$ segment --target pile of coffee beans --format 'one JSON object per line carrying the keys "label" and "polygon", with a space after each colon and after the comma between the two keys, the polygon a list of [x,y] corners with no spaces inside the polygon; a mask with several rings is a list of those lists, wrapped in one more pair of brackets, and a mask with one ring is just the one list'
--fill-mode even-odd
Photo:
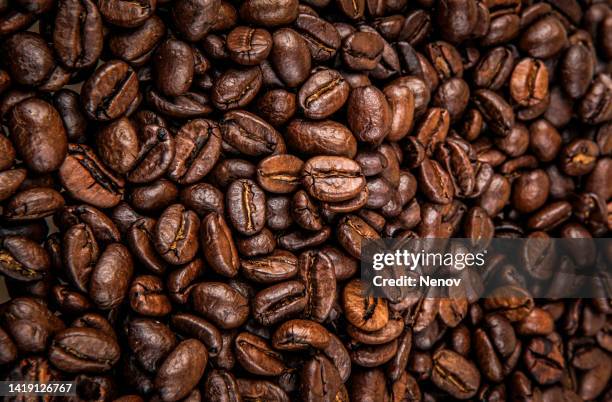
{"label": "pile of coffee beans", "polygon": [[[612,4],[602,0],[0,0],[0,270],[11,297],[0,307],[0,378],[9,381],[75,381],[77,394],[67,400],[124,401],[444,401],[452,399],[551,402],[612,399],[612,304],[610,299],[537,299],[529,286],[545,284],[564,266],[584,264],[531,250],[530,285],[518,279],[510,262],[497,259],[491,268],[504,279],[503,287],[523,296],[374,298],[366,295],[358,268],[363,240],[386,238],[598,238],[610,236],[612,219]],[[39,398],[22,396],[13,400],[35,401]]]}

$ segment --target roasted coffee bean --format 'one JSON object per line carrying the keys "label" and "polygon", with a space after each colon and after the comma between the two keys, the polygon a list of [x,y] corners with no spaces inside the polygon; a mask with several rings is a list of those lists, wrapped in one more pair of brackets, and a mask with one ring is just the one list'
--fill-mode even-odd
{"label": "roasted coffee bean", "polygon": [[289,147],[297,152],[303,153],[307,155],[319,155],[317,154],[344,156],[351,158],[355,156],[357,149],[357,142],[351,131],[345,126],[332,120],[324,120],[319,122],[297,119],[290,122],[287,128],[286,135],[286,139]]}
{"label": "roasted coffee bean", "polygon": [[174,202],[178,196],[178,188],[170,181],[165,179],[161,179],[150,184],[138,187],[134,187],[128,195],[128,197],[135,208],[144,212],[156,212],[164,209]]}
{"label": "roasted coffee bean", "polygon": [[219,127],[215,122],[205,119],[194,119],[182,126],[175,138],[175,150],[174,158],[168,168],[168,177],[182,184],[191,184],[199,180],[208,174],[218,159],[221,149],[221,133]]}
{"label": "roasted coffee bean", "polygon": [[248,69],[234,70],[229,70],[219,77],[213,85],[211,97],[212,101],[216,108],[223,111],[245,107],[253,100],[261,88],[262,82],[262,75],[261,70],[257,67],[253,67]]}
{"label": "roasted coffee bean", "polygon": [[135,126],[131,122],[130,120],[124,117],[117,120],[103,127],[97,135],[96,139],[99,155],[104,163],[119,174],[124,174],[130,171],[136,165],[139,149],[139,141]]}
{"label": "roasted coffee bean", "polygon": [[102,53],[103,43],[103,26],[102,15],[94,2],[89,0],[64,0],[58,3],[58,10],[55,19],[53,34],[53,45],[62,63],[69,68],[88,68],[95,64]]}
{"label": "roasted coffee bean", "polygon": [[98,121],[106,121],[115,119],[125,114],[138,95],[138,80],[136,74],[130,66],[121,61],[114,60],[106,63],[99,67],[89,79],[84,84],[81,91],[81,95],[84,105],[84,109],[89,118]]}
{"label": "roasted coffee bean", "polygon": [[60,115],[54,107],[45,101],[35,98],[22,101],[13,107],[10,113],[8,124],[11,140],[15,146],[18,153],[30,169],[37,173],[48,173],[58,169],[66,156],[68,144],[65,130]]}
{"label": "roasted coffee bean", "polygon": [[323,119],[330,116],[342,107],[348,98],[349,94],[349,86],[340,73],[334,70],[324,69],[312,75],[301,87],[298,94],[298,103],[305,116],[312,119]]}
{"label": "roasted coffee bean", "polygon": [[[282,28],[274,32],[273,37],[273,45],[270,57],[273,66],[280,80],[290,87],[296,87],[303,83],[308,77],[311,66],[311,55],[306,40],[297,32],[289,28]],[[250,3],[260,2],[262,0],[253,0],[243,3],[246,5]],[[294,0],[286,0],[289,2],[294,2]]]}
{"label": "roasted coffee bean", "polygon": [[249,23],[270,27],[289,24],[295,20],[298,14],[298,2],[295,0],[284,0],[280,3],[276,4],[274,8],[270,8],[267,2],[260,0],[249,0],[242,4],[240,11],[240,16]]}
{"label": "roasted coffee bean", "polygon": [[264,190],[275,193],[289,193],[297,189],[300,183],[300,174],[302,169],[303,163],[300,159],[292,155],[285,154],[271,156],[264,159],[259,163],[257,171],[257,180],[259,184]]}
{"label": "roasted coffee bean", "polygon": [[113,243],[108,246],[101,254],[92,271],[89,283],[89,292],[94,303],[102,310],[109,310],[114,308],[121,304],[127,293],[131,278],[134,270],[132,258],[126,247],[118,243]]}
{"label": "roasted coffee bean", "polygon": [[280,354],[276,352],[261,338],[255,335],[245,332],[243,332],[236,337],[235,342],[236,358],[243,368],[252,374],[266,376],[275,376],[280,374],[286,369]]}
{"label": "roasted coffee bean", "polygon": [[164,23],[158,16],[154,15],[146,20],[142,26],[130,30],[113,32],[108,39],[109,48],[113,55],[133,65],[141,65],[149,61],[156,46],[163,38],[166,31],[166,27]]}
{"label": "roasted coffee bean", "polygon": [[181,0],[176,3],[172,9],[172,17],[174,24],[180,33],[187,39],[191,41],[197,41],[202,39],[212,28],[216,22],[221,5],[219,0]]}
{"label": "roasted coffee bean", "polygon": [[130,308],[141,315],[146,316],[160,317],[169,314],[172,308],[170,301],[164,292],[164,288],[162,280],[156,276],[148,275],[143,275],[136,277],[132,282],[129,291]]}
{"label": "roasted coffee bean", "polygon": [[220,352],[222,347],[223,341],[221,334],[217,328],[209,322],[192,314],[184,313],[173,314],[171,318],[171,324],[173,328],[186,335],[197,339],[203,343],[206,347],[208,352],[211,357],[217,356]]}
{"label": "roasted coffee bean", "polygon": [[265,223],[266,209],[265,195],[261,188],[251,180],[246,179],[243,179],[232,182],[228,188],[226,196],[226,208],[231,222],[234,228],[240,233],[244,235],[252,235],[261,231]]}
{"label": "roasted coffee bean", "polygon": [[240,26],[233,29],[227,36],[226,43],[230,58],[235,62],[244,65],[257,65],[267,58],[272,48],[272,37],[269,32],[263,29]]}
{"label": "roasted coffee bean", "polygon": [[342,293],[342,304],[348,321],[358,329],[371,332],[380,330],[387,325],[389,314],[386,299],[377,298],[367,295],[365,285],[361,280],[354,279],[345,286]]}
{"label": "roasted coffee bean", "polygon": [[[167,40],[158,47],[153,58],[153,76],[156,87],[165,95],[170,96],[176,96],[183,95],[190,88],[194,74],[194,65],[195,61],[192,49],[187,43],[177,40]],[[172,77],[171,81],[168,77]]]}
{"label": "roasted coffee bean", "polygon": [[240,152],[252,156],[257,156],[275,154],[281,154],[285,152],[285,144],[283,139],[279,133],[271,126],[259,117],[246,111],[232,111],[225,114],[221,122],[221,127],[222,137],[225,142]]}
{"label": "roasted coffee bean", "polygon": [[334,56],[340,47],[341,43],[341,39],[338,31],[333,24],[315,15],[304,13],[300,13],[295,21],[295,26],[300,34],[304,37],[310,50],[313,60],[319,62],[328,60]]}
{"label": "roasted coffee bean", "polygon": [[53,214],[58,211],[63,207],[65,202],[61,194],[51,188],[39,187],[35,187],[30,189],[22,191],[16,194],[8,200],[3,216],[6,219],[10,221],[25,221],[39,219]]}
{"label": "roasted coffee bean", "polygon": [[467,399],[473,396],[478,390],[480,382],[480,373],[474,364],[455,352],[443,349],[434,354],[433,359],[432,381],[439,387],[447,392],[452,396],[459,399]]}
{"label": "roasted coffee bean", "polygon": [[181,202],[200,216],[204,216],[211,212],[215,212],[223,216],[224,206],[224,197],[223,193],[213,186],[206,183],[198,183],[185,188],[181,191],[180,196]]}
{"label": "roasted coffee bean", "polygon": [[374,145],[380,144],[389,133],[391,126],[391,110],[384,94],[378,89],[372,86],[366,86],[364,87],[356,88],[351,91],[348,101],[347,110],[349,126],[359,141]]}
{"label": "roasted coffee bean", "polygon": [[195,212],[188,210],[181,204],[173,204],[164,210],[157,222],[155,227],[154,238],[155,248],[164,259],[169,263],[174,265],[178,265],[186,263],[192,260],[196,254],[199,248],[198,239],[198,235],[200,224],[199,218]]}
{"label": "roasted coffee bean", "polygon": [[202,219],[200,237],[204,254],[206,260],[213,270],[219,274],[229,277],[235,276],[239,267],[239,263],[238,254],[230,230],[222,216],[215,212],[211,212]]}
{"label": "roasted coffee bean", "polygon": [[514,125],[515,118],[513,110],[506,101],[494,92],[487,90],[480,90],[475,93],[475,98],[474,100],[479,110],[482,114],[485,120],[494,132],[495,134],[503,137],[507,135]]}
{"label": "roasted coffee bean", "polygon": [[40,35],[32,32],[23,32],[13,35],[4,41],[2,48],[2,52],[5,58],[7,66],[12,78],[19,84],[35,86],[42,84],[51,72],[54,66],[52,51]]}
{"label": "roasted coffee bean", "polygon": [[45,249],[32,240],[22,236],[5,236],[2,241],[2,248],[0,251],[0,272],[9,277],[21,281],[33,281],[42,279],[49,272],[51,264],[49,256]]}
{"label": "roasted coffee bean", "polygon": [[343,40],[342,51],[343,62],[352,70],[374,70],[381,59],[384,47],[384,41],[380,36],[372,32],[363,32],[359,31],[353,33]]}
{"label": "roasted coffee bean", "polygon": [[126,3],[115,0],[101,0],[98,5],[105,20],[114,25],[126,28],[132,28],[142,25],[155,11],[156,2],[144,0],[133,3]]}
{"label": "roasted coffee bean", "polygon": [[51,363],[60,369],[69,372],[81,372],[100,373],[110,370],[115,363],[119,360],[120,354],[120,349],[115,339],[108,335],[98,330],[91,328],[68,328],[58,333],[54,338],[49,351],[49,359]]}
{"label": "roasted coffee bean", "polygon": [[263,118],[275,127],[281,126],[291,119],[296,112],[296,95],[283,89],[274,89],[264,93],[257,102],[257,109]]}
{"label": "roasted coffee bean", "polygon": [[286,321],[277,328],[272,337],[272,346],[278,350],[286,350],[291,351],[304,350],[309,348],[320,349],[324,349],[330,343],[330,336],[327,330],[322,326],[314,321],[298,319]]}
{"label": "roasted coffee bean", "polygon": [[285,281],[269,287],[257,293],[254,298],[253,303],[253,312],[256,320],[263,325],[273,325],[286,319],[296,316],[302,312],[307,304],[306,288],[300,281]]}
{"label": "roasted coffee bean", "polygon": [[345,157],[318,157],[312,158],[304,164],[302,172],[302,182],[311,196],[320,200],[334,202],[347,200],[354,197],[362,190],[365,185],[365,180],[362,174],[359,165]]}
{"label": "roasted coffee bean", "polygon": [[526,106],[535,106],[546,100],[548,96],[548,71],[546,66],[543,62],[536,59],[531,59],[527,58],[522,60],[515,66],[510,79],[510,92],[512,97],[519,105]]}
{"label": "roasted coffee bean", "polygon": [[258,283],[273,283],[282,281],[294,277],[297,272],[297,266],[298,260],[295,255],[287,251],[281,250],[276,250],[270,255],[253,259],[244,259],[240,261],[242,272],[248,279]]}
{"label": "roasted coffee bean", "polygon": [[88,146],[82,145],[70,144],[68,148],[69,152],[59,169],[59,176],[62,183],[70,195],[76,199],[101,208],[107,208],[115,206],[120,202],[123,192],[124,180],[116,176],[107,169]]}
{"label": "roasted coffee bean", "polygon": [[211,321],[222,329],[232,329],[240,326],[245,322],[248,317],[250,308],[247,299],[235,289],[226,284],[218,282],[202,282],[194,287],[191,293],[192,300],[195,311]]}
{"label": "roasted coffee bean", "polygon": [[187,396],[200,380],[204,373],[208,359],[208,354],[205,346],[199,341],[195,339],[186,339],[177,345],[175,349],[167,356],[159,368],[155,377],[154,383],[163,401],[175,401]]}

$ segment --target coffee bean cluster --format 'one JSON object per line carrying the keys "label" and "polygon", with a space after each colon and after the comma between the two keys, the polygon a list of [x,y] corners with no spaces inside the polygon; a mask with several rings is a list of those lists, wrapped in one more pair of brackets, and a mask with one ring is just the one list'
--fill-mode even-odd
{"label": "coffee bean cluster", "polygon": [[492,238],[588,238],[609,236],[612,223],[612,4],[603,0],[0,0],[0,269],[11,298],[0,306],[0,378],[9,381],[76,381],[77,396],[65,398],[22,396],[8,400],[29,401],[332,401],[431,402],[455,399],[546,402],[612,400],[612,303],[606,296],[590,299],[534,299],[531,285],[544,286],[561,270],[571,270],[604,257],[583,252],[559,262],[548,250],[528,250],[529,285],[514,275],[515,265],[497,258],[488,269],[503,280],[492,296],[375,298],[366,295],[358,273],[362,246],[365,240],[464,237],[477,242]]}

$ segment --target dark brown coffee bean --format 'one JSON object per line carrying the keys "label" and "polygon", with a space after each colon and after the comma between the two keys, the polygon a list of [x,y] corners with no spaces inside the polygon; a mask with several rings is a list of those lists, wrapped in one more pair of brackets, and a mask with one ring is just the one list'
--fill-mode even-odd
{"label": "dark brown coffee bean", "polygon": [[[529,54],[530,56],[545,59],[554,56],[566,46],[567,42],[567,33],[565,28],[561,22],[555,17],[551,15],[540,19],[525,29],[519,40],[519,48]],[[541,32],[546,32],[547,34],[543,36]]]}
{"label": "dark brown coffee bean", "polygon": [[247,320],[250,308],[247,299],[237,291],[228,285],[220,282],[202,282],[194,287],[191,293],[192,303],[196,312],[213,322],[216,325],[223,329],[230,329],[239,327]]}
{"label": "dark brown coffee bean", "polygon": [[356,136],[358,140],[369,144],[376,145],[380,144],[389,133],[391,128],[391,110],[384,94],[379,90],[372,86],[367,86],[353,89],[349,96],[347,109],[349,126]]}
{"label": "dark brown coffee bean", "polygon": [[49,256],[45,249],[32,240],[22,236],[5,236],[2,241],[2,246],[0,252],[0,272],[9,277],[21,281],[30,281],[39,280],[48,274],[51,265]]}
{"label": "dark brown coffee bean", "polygon": [[252,374],[266,376],[276,376],[281,374],[286,368],[282,360],[282,356],[278,353],[272,350],[265,340],[255,335],[245,332],[243,332],[236,337],[235,342],[236,358],[243,368]]}
{"label": "dark brown coffee bean", "polygon": [[53,34],[53,45],[62,63],[69,68],[87,68],[95,64],[102,52],[103,44],[103,29],[102,16],[93,1],[87,0],[62,0],[58,5]]}
{"label": "dark brown coffee bean", "polygon": [[298,319],[286,321],[277,328],[272,337],[272,345],[275,349],[293,351],[304,350],[310,348],[319,349],[324,349],[329,344],[330,340],[329,332],[322,326],[314,321]]}
{"label": "dark brown coffee bean", "polygon": [[262,75],[261,70],[257,67],[253,67],[248,69],[238,70],[229,69],[217,79],[213,85],[211,97],[212,101],[216,108],[223,111],[245,107],[253,100],[261,88],[262,82]]}
{"label": "dark brown coffee bean", "polygon": [[433,202],[441,204],[447,204],[452,201],[454,193],[454,189],[451,177],[447,171],[439,164],[434,160],[426,159],[422,163],[419,169],[419,176],[418,174],[419,183],[427,197]]}
{"label": "dark brown coffee bean", "polygon": [[300,183],[300,174],[304,163],[298,158],[292,155],[287,154],[270,156],[260,161],[257,170],[257,181],[264,190],[275,193],[290,193],[296,190]]}
{"label": "dark brown coffee bean", "polygon": [[599,152],[599,150],[595,142],[584,139],[576,139],[571,142],[562,148],[560,155],[560,167],[563,172],[570,176],[579,176],[589,173],[594,168]]}
{"label": "dark brown coffee bean", "polygon": [[290,252],[282,250],[275,250],[271,255],[252,259],[241,259],[240,264],[242,269],[242,273],[250,280],[259,283],[273,283],[278,282],[292,278],[297,274],[297,267],[298,259]]}
{"label": "dark brown coffee bean", "polygon": [[242,179],[232,182],[228,188],[226,196],[226,208],[228,212],[230,220],[234,228],[243,235],[252,235],[258,233],[263,227],[265,223],[266,209],[265,194],[257,184],[250,180],[246,179]]}
{"label": "dark brown coffee bean", "polygon": [[196,212],[201,218],[211,212],[215,212],[223,216],[224,208],[224,195],[218,188],[206,183],[198,183],[182,189],[180,193],[181,202],[185,204],[190,209]]}
{"label": "dark brown coffee bean", "polygon": [[433,358],[434,364],[432,372],[432,380],[437,386],[450,394],[454,397],[461,399],[467,399],[474,395],[478,390],[480,382],[480,373],[474,364],[455,352],[443,349],[434,354]]}
{"label": "dark brown coffee bean", "polygon": [[380,236],[373,227],[372,227],[362,219],[354,215],[348,215],[339,222],[337,230],[338,241],[349,254],[355,258],[360,259],[362,246],[364,241],[372,240],[376,240],[380,238]]}
{"label": "dark brown coffee bean", "polygon": [[168,177],[176,181],[181,184],[190,184],[200,180],[212,169],[218,158],[221,150],[221,134],[218,126],[215,122],[205,119],[195,119],[183,125],[177,134],[175,140],[175,152],[174,159],[168,169]]}
{"label": "dark brown coffee bean", "polygon": [[189,41],[197,41],[203,39],[216,22],[221,5],[221,1],[217,0],[179,0],[172,6],[172,17],[174,24],[180,33]]}
{"label": "dark brown coffee bean", "polygon": [[342,302],[345,312],[347,321],[358,329],[370,332],[377,331],[386,326],[389,319],[389,314],[386,300],[381,298],[375,298],[366,294],[366,284],[360,280],[354,279],[344,287],[342,295]]}
{"label": "dark brown coffee bean", "polygon": [[45,101],[35,98],[31,98],[18,103],[11,111],[8,123],[12,141],[18,153],[30,169],[39,173],[51,172],[58,169],[66,156],[68,143],[65,130],[60,116],[55,108]]}
{"label": "dark brown coffee bean", "polygon": [[129,295],[130,307],[137,313],[144,316],[160,317],[168,314],[172,311],[172,306],[169,299],[166,295],[162,280],[159,277],[151,275],[139,275],[132,282],[129,291]]}
{"label": "dark brown coffee bean", "polygon": [[19,192],[9,199],[6,205],[3,216],[6,219],[10,221],[24,221],[40,219],[59,211],[63,207],[65,202],[61,194],[50,188],[38,187]]}
{"label": "dark brown coffee bean", "polygon": [[162,257],[169,263],[175,265],[185,264],[193,259],[199,248],[198,237],[200,222],[196,213],[186,209],[182,204],[173,204],[164,211],[158,220],[155,227],[154,243],[157,250]]}
{"label": "dark brown coffee bean", "polygon": [[245,111],[231,111],[225,114],[221,122],[221,126],[222,138],[226,143],[245,155],[256,156],[260,156],[285,153],[286,148],[283,138],[273,127],[257,116]]}
{"label": "dark brown coffee bean", "polygon": [[205,346],[199,341],[195,339],[186,339],[177,345],[175,349],[168,355],[159,368],[155,377],[154,383],[163,401],[175,401],[187,396],[200,380],[204,373],[208,359],[208,354]]}
{"label": "dark brown coffee bean", "polygon": [[19,84],[35,86],[42,84],[51,72],[54,66],[53,56],[49,47],[40,35],[32,32],[23,32],[13,35],[4,41],[2,48],[2,52],[6,61],[6,65],[13,79]]}
{"label": "dark brown coffee bean", "polygon": [[264,93],[257,103],[257,109],[262,117],[275,127],[281,126],[291,119],[296,112],[296,95],[283,89],[274,89]]}
{"label": "dark brown coffee bean", "polygon": [[161,179],[148,185],[133,188],[128,196],[129,199],[135,208],[144,212],[156,212],[164,209],[174,202],[178,196],[178,190],[175,184],[170,181],[165,179]]}
{"label": "dark brown coffee bean", "polygon": [[241,5],[240,12],[240,16],[248,22],[253,24],[260,25],[267,27],[271,27],[290,24],[297,18],[298,12],[298,2],[295,0],[284,0],[276,4],[274,8],[270,8],[270,5],[264,1],[260,0],[248,0]]}
{"label": "dark brown coffee bean", "polygon": [[317,16],[304,13],[300,13],[295,22],[295,26],[300,34],[304,37],[310,50],[311,55],[314,61],[321,62],[331,59],[336,53],[340,47],[341,43],[341,38],[336,28],[329,22]]}
{"label": "dark brown coffee bean", "polygon": [[89,288],[89,293],[93,301],[99,309],[106,310],[112,309],[120,305],[127,294],[128,289],[133,272],[133,262],[130,254],[126,247],[118,243],[111,244],[102,252],[91,273]]}
{"label": "dark brown coffee bean", "polygon": [[194,55],[192,49],[187,43],[177,40],[170,39],[161,44],[157,49],[153,58],[153,67],[154,81],[156,86],[164,95],[171,96],[177,96],[182,95],[189,90],[194,76]]}
{"label": "dark brown coffee bean", "polygon": [[269,32],[263,29],[240,26],[233,29],[227,36],[226,43],[230,58],[235,62],[247,66],[260,64],[263,60],[267,58],[272,48],[272,37]]}
{"label": "dark brown coffee bean", "polygon": [[487,90],[480,90],[475,93],[475,98],[474,100],[479,110],[487,123],[496,134],[503,137],[507,135],[514,125],[514,112],[508,103],[502,98],[494,92]]}
{"label": "dark brown coffee bean", "polygon": [[94,73],[84,84],[81,91],[85,111],[90,119],[101,121],[106,121],[115,119],[125,114],[138,95],[138,81],[135,73],[130,66],[123,62],[115,60],[107,62],[98,68]]}
{"label": "dark brown coffee bean", "polygon": [[108,208],[117,205],[120,201],[122,196],[124,181],[111,173],[98,159],[89,147],[82,145],[69,144],[69,153],[59,170],[59,176],[63,185],[72,197],[100,208]]}
{"label": "dark brown coffee bean", "polygon": [[221,215],[215,212],[211,212],[202,219],[200,237],[204,254],[206,260],[213,270],[219,274],[229,277],[235,276],[238,272],[239,264],[238,254],[229,228]]}
{"label": "dark brown coffee bean", "polygon": [[384,47],[384,40],[378,34],[371,32],[355,32],[343,40],[342,53],[344,64],[351,69],[359,71],[364,70],[374,70],[381,59]]}
{"label": "dark brown coffee bean", "polygon": [[[274,32],[273,37],[273,47],[270,57],[275,70],[281,80],[289,87],[296,87],[303,83],[308,77],[311,66],[311,58],[310,51],[306,42],[300,34],[293,30],[288,28],[282,28]],[[244,3],[246,5],[257,2],[262,0],[251,0]],[[285,1],[293,3],[295,0],[287,0]]]}
{"label": "dark brown coffee bean", "polygon": [[77,373],[82,371],[96,373],[108,371],[119,360],[120,354],[119,346],[114,338],[98,330],[91,328],[68,328],[58,333],[54,338],[49,353],[49,359],[52,364],[64,371],[69,372]]}
{"label": "dark brown coffee bean", "polygon": [[115,0],[101,0],[98,4],[101,13],[106,21],[114,25],[126,28],[132,28],[142,25],[155,11],[156,5],[155,1],[142,0],[134,3]]}
{"label": "dark brown coffee bean", "polygon": [[201,318],[191,314],[183,313],[173,314],[171,318],[171,324],[173,328],[186,335],[197,339],[205,345],[210,356],[213,357],[218,355],[221,350],[223,341],[221,334],[217,328],[209,322]]}
{"label": "dark brown coffee bean", "polygon": [[289,147],[301,153],[315,156],[321,154],[330,155],[345,156],[350,158],[354,157],[357,149],[357,142],[351,131],[345,126],[332,120],[326,120],[319,122],[297,119],[290,122],[285,135]]}
{"label": "dark brown coffee bean", "polygon": [[141,264],[148,269],[155,273],[161,273],[165,272],[167,268],[167,264],[165,260],[159,256],[154,244],[154,233],[156,221],[150,218],[142,218],[133,223],[128,230],[127,235],[127,240],[131,251]]}
{"label": "dark brown coffee bean", "polygon": [[166,27],[163,21],[159,17],[155,15],[145,21],[143,25],[137,28],[130,30],[113,32],[108,39],[109,48],[112,53],[116,57],[134,65],[141,65],[149,61],[156,46],[163,38],[166,31]]}
{"label": "dark brown coffee bean", "polygon": [[302,181],[310,195],[319,200],[333,202],[344,201],[354,197],[362,190],[365,185],[365,179],[358,164],[348,158],[338,157],[326,157],[322,156],[309,159],[304,165],[302,173]]}
{"label": "dark brown coffee bean", "polygon": [[334,70],[324,69],[313,74],[301,87],[298,94],[298,103],[305,116],[312,119],[323,119],[331,115],[341,108],[349,97],[349,86],[340,73]]}

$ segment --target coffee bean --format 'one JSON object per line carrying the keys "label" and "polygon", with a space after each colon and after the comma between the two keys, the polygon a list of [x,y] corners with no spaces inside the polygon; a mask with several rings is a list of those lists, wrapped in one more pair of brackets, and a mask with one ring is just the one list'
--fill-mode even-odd
{"label": "coffee bean", "polygon": [[167,262],[174,265],[178,265],[186,263],[193,259],[199,248],[198,239],[198,234],[200,223],[196,213],[186,209],[182,204],[173,204],[164,210],[157,222],[155,227],[154,242],[156,249]]}
{"label": "coffee bean", "polygon": [[326,157],[322,156],[309,159],[304,165],[302,171],[302,181],[310,195],[319,200],[334,202],[347,200],[357,195],[365,185],[365,180],[361,172],[360,166],[348,158],[340,157]]}
{"label": "coffee bean", "polygon": [[136,75],[130,66],[123,62],[114,60],[107,62],[98,68],[95,72],[84,84],[81,91],[81,96],[84,103],[84,108],[89,118],[99,121],[106,121],[115,119],[125,114],[138,95],[138,83]]}
{"label": "coffee bean", "polygon": [[53,106],[43,100],[32,98],[19,103],[11,110],[8,124],[11,136],[11,140],[14,144],[18,153],[30,169],[38,173],[47,173],[58,169],[66,156],[67,148],[68,147],[66,133],[59,114]]}

